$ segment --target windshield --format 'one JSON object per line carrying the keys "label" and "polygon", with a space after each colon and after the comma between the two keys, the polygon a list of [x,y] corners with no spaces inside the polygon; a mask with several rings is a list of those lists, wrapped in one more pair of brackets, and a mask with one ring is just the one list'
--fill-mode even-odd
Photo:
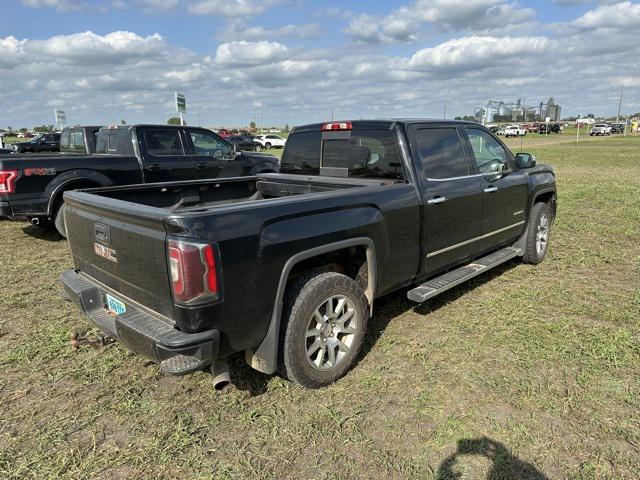
{"label": "windshield", "polygon": [[36,136],[29,141],[29,143],[36,143],[45,136],[42,134]]}

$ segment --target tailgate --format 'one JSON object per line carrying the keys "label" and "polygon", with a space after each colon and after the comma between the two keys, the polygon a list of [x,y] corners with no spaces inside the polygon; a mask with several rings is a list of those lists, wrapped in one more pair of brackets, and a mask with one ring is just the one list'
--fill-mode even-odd
{"label": "tailgate", "polygon": [[65,219],[68,240],[75,266],[80,271],[115,291],[116,296],[125,302],[129,299],[165,316],[171,317],[173,313],[173,303],[169,283],[165,241],[166,231],[162,222],[166,212],[160,209],[113,199],[83,192],[66,192],[65,196]]}

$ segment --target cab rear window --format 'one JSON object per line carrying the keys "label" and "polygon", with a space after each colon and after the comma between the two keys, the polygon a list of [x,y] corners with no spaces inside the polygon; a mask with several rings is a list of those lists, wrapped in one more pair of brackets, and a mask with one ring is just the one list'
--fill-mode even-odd
{"label": "cab rear window", "polygon": [[377,177],[397,179],[403,179],[403,171],[395,137],[393,132],[389,130],[376,130],[354,129],[348,133],[344,132],[333,139],[331,133],[323,138],[321,132],[294,132],[288,139],[281,165],[281,171],[285,173],[299,173],[315,175],[320,174],[320,167],[339,169],[343,169],[349,177]]}

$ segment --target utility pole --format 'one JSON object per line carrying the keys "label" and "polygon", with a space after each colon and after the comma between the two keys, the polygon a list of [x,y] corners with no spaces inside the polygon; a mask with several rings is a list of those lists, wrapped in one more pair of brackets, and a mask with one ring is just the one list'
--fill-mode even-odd
{"label": "utility pole", "polygon": [[446,98],[444,101],[444,105],[443,118],[446,119],[447,111],[447,103]]}
{"label": "utility pole", "polygon": [[621,107],[623,99],[623,86],[621,86],[621,89],[619,103],[617,115],[616,123],[619,123],[619,120],[621,111]]}
{"label": "utility pole", "polygon": [[331,110],[331,121],[335,120],[334,119],[334,108],[332,105]]}

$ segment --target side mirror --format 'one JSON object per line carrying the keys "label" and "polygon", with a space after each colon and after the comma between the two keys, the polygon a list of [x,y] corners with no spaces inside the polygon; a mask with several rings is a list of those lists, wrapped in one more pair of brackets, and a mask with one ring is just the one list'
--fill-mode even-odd
{"label": "side mirror", "polygon": [[536,159],[534,155],[529,153],[518,153],[515,155],[515,159],[519,167],[523,169],[535,167],[536,163]]}

